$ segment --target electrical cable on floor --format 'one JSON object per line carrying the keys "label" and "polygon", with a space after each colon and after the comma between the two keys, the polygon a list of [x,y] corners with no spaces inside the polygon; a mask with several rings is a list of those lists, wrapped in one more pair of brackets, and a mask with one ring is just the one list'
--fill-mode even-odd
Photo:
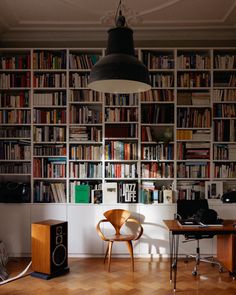
{"label": "electrical cable on floor", "polygon": [[32,261],[30,261],[30,262],[27,266],[20,274],[16,276],[5,280],[1,282],[0,281],[0,285],[6,284],[7,283],[18,279],[22,277],[23,277],[30,267],[32,263]]}

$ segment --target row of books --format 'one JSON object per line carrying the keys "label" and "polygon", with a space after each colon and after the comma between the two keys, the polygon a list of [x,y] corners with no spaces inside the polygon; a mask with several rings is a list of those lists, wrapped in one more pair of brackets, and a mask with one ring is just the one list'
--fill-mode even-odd
{"label": "row of books", "polygon": [[236,178],[236,164],[234,161],[233,163],[225,164],[219,163],[215,163],[214,166],[214,177],[219,178]]}
{"label": "row of books", "polygon": [[209,108],[200,108],[196,109],[186,108],[178,108],[177,113],[177,127],[186,128],[210,128],[211,126],[211,109]]}
{"label": "row of books", "polygon": [[83,88],[87,87],[89,80],[89,73],[72,73],[74,74],[70,74],[70,80],[69,80],[70,82],[69,86],[73,88]]}
{"label": "row of books", "polygon": [[174,164],[172,163],[164,163],[153,162],[149,163],[142,163],[141,166],[141,177],[144,178],[173,178],[174,176]]}
{"label": "row of books", "polygon": [[141,185],[141,189],[140,202],[146,204],[161,203],[170,204],[174,202],[174,191],[170,188],[163,187],[159,188],[156,184],[155,182],[149,181],[143,181]]}
{"label": "row of books", "polygon": [[139,98],[137,93],[127,94],[113,94],[105,93],[105,105],[110,106],[138,106],[138,104]]}
{"label": "row of books", "polygon": [[34,126],[33,133],[34,141],[37,142],[65,142],[66,140],[66,129],[65,127],[49,126],[44,126],[40,127],[38,126]]}
{"label": "row of books", "polygon": [[49,183],[49,182],[38,181],[34,183],[34,202],[49,203],[66,203],[66,190],[65,183],[61,182],[53,182]]}
{"label": "row of books", "polygon": [[102,102],[102,95],[100,92],[89,90],[91,89],[80,89],[76,90],[70,90],[69,95],[69,101],[72,102]]}
{"label": "row of books", "polygon": [[34,109],[33,112],[33,119],[34,123],[45,124],[61,124],[66,123],[66,110],[62,109],[49,109],[51,110],[45,109]]}
{"label": "row of books", "polygon": [[102,159],[103,151],[103,147],[100,145],[79,145],[73,146],[75,145],[71,146],[70,147],[70,159],[73,160],[100,160]]}
{"label": "row of books", "polygon": [[228,102],[226,101],[232,102],[230,101],[235,101],[236,93],[236,89],[214,89],[213,92],[213,101],[215,102],[219,102],[223,101]]}
{"label": "row of books", "polygon": [[224,117],[222,118],[236,117],[236,104],[214,104],[213,109],[213,113],[214,117],[219,118]]}
{"label": "row of books", "polygon": [[30,72],[25,72],[19,73],[21,72],[17,72],[15,73],[1,73],[0,76],[0,89],[20,88],[25,88],[23,87],[29,88],[30,86]]}
{"label": "row of books", "polygon": [[177,177],[180,178],[209,178],[210,176],[210,166],[208,162],[191,162],[193,163],[188,162],[186,163],[178,163],[177,168]]}
{"label": "row of books", "polygon": [[33,84],[35,88],[65,88],[66,86],[66,74],[64,73],[35,73],[33,79]]}
{"label": "row of books", "polygon": [[101,57],[101,55],[99,54],[83,54],[85,53],[77,54],[79,53],[74,54],[70,53],[69,56],[69,63],[70,69],[91,69],[95,64]]}
{"label": "row of books", "polygon": [[178,129],[177,132],[177,140],[185,140],[202,141],[210,141],[211,137],[210,130],[192,130],[182,129]]}
{"label": "row of books", "polygon": [[71,105],[70,108],[70,123],[87,124],[96,123],[102,123],[102,111],[100,107],[84,106]]}
{"label": "row of books", "polygon": [[137,160],[138,156],[138,150],[137,143],[132,143],[120,141],[106,141],[105,146],[104,157],[105,155],[105,160]]}
{"label": "row of books", "polygon": [[174,102],[174,90],[172,89],[153,89],[151,90],[146,92],[142,92],[141,95],[141,102],[145,102],[150,101],[150,102],[154,101],[156,102],[160,101],[167,102]]}
{"label": "row of books", "polygon": [[177,79],[177,83],[178,87],[185,87],[189,88],[194,87],[210,87],[210,75],[208,72],[202,73],[190,72],[192,73],[186,72],[184,73],[178,73]]}
{"label": "row of books", "polygon": [[31,163],[26,163],[8,162],[0,162],[0,174],[30,174],[31,172]]}
{"label": "row of books", "polygon": [[0,107],[21,108],[24,107],[29,107],[30,105],[30,99],[29,90],[25,91],[19,90],[21,91],[13,93],[11,92],[1,92],[0,95]]}
{"label": "row of books", "polygon": [[205,106],[209,106],[210,104],[210,93],[208,92],[178,92],[177,95],[177,104],[180,105],[188,105]]}
{"label": "row of books", "polygon": [[143,52],[143,61],[145,65],[146,65],[148,69],[174,69],[174,58],[173,54],[159,53],[160,54],[150,51],[147,51]]}
{"label": "row of books", "polygon": [[177,56],[177,68],[180,69],[210,69],[211,67],[211,61],[210,56],[202,54],[196,54],[186,55],[182,54]]}
{"label": "row of books", "polygon": [[107,162],[105,166],[105,177],[108,178],[132,178],[132,179],[137,177],[137,164],[135,163],[126,164],[124,163],[111,163]]}
{"label": "row of books", "polygon": [[70,183],[70,187],[71,203],[89,203],[98,204],[102,203],[105,204],[128,203],[138,203],[138,187],[136,182],[125,181],[113,182],[100,183],[96,184],[84,181],[74,181]]}
{"label": "row of books", "polygon": [[205,182],[188,181],[186,182],[178,182],[177,191],[178,195],[178,199],[183,200],[181,199],[189,200],[204,199],[205,197]]}
{"label": "row of books", "polygon": [[30,54],[23,54],[17,55],[19,54],[10,53],[12,54],[8,54],[5,56],[0,56],[0,69],[22,69],[30,69]]}
{"label": "row of books", "polygon": [[174,85],[174,75],[172,74],[164,74],[150,73],[149,75],[150,79],[150,83],[152,87],[173,87]]}
{"label": "row of books", "polygon": [[36,69],[66,69],[66,51],[60,50],[54,51],[54,52],[50,50],[41,50],[39,51],[35,51],[33,54],[33,68]]}
{"label": "row of books", "polygon": [[30,139],[31,133],[31,127],[29,126],[25,126],[19,125],[21,126],[17,126],[17,128],[14,126],[7,126],[1,127],[0,125],[0,137],[3,138],[18,138],[18,137],[23,139]]}
{"label": "row of books", "polygon": [[221,71],[220,73],[215,73],[214,78],[213,87],[235,87],[236,85],[236,75],[234,74],[226,74],[222,75]]}
{"label": "row of books", "polygon": [[46,92],[34,92],[33,98],[34,106],[66,106],[66,92],[64,91],[54,91],[52,92],[48,91]]}
{"label": "row of books", "polygon": [[14,141],[6,142],[0,141],[0,159],[15,160],[30,160],[31,156],[31,149],[30,142],[28,141],[22,142],[24,141]]}
{"label": "row of books", "polygon": [[180,160],[199,159],[210,159],[210,143],[207,142],[203,143],[189,143],[191,142],[183,143],[182,142],[177,144],[177,159]]}
{"label": "row of books", "polygon": [[64,157],[59,157],[57,158],[34,158],[33,165],[33,174],[35,178],[65,178],[66,176],[66,158]]}
{"label": "row of books", "polygon": [[224,55],[220,55],[218,54],[214,56],[214,68],[219,69],[234,69],[236,66],[236,59],[235,55],[230,55],[228,54]]}
{"label": "row of books", "polygon": [[90,203],[99,204],[103,202],[103,198],[102,183],[98,181],[94,182],[88,181],[82,181],[76,180],[74,181],[70,181],[69,186],[70,190],[69,199],[70,203]]}
{"label": "row of books", "polygon": [[31,114],[29,110],[20,109],[18,110],[10,110],[4,109],[6,110],[0,110],[0,123],[5,124],[30,124],[31,122]]}
{"label": "row of books", "polygon": [[214,144],[213,146],[214,160],[232,160],[232,161],[236,159],[236,145],[234,144]]}
{"label": "row of books", "polygon": [[105,122],[137,122],[138,120],[138,109],[136,108],[108,108],[108,106],[105,110]]}
{"label": "row of books", "polygon": [[61,145],[57,144],[58,145],[53,144],[53,145],[48,144],[44,145],[38,144],[34,144],[33,151],[33,155],[36,156],[66,156],[66,146],[65,144]]}
{"label": "row of books", "polygon": [[79,163],[75,162],[71,162],[69,163],[70,177],[73,178],[102,178],[102,165],[100,162],[96,163],[84,162]]}
{"label": "row of books", "polygon": [[214,120],[213,124],[214,130],[214,141],[221,141],[232,142],[236,141],[236,120],[232,119],[225,119],[220,120]]}
{"label": "row of books", "polygon": [[141,159],[144,160],[173,160],[174,158],[174,145],[172,144],[158,144],[154,145],[148,145],[150,146],[143,145],[142,148],[142,152]]}
{"label": "row of books", "polygon": [[78,127],[70,127],[69,132],[69,136],[70,142],[84,141],[97,142],[101,142],[102,140],[102,131],[101,127],[87,126],[82,126]]}

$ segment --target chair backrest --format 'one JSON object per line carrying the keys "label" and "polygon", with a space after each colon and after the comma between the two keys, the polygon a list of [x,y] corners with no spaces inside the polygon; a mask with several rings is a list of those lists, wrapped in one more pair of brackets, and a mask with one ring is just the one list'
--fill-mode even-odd
{"label": "chair backrest", "polygon": [[118,235],[120,234],[120,230],[121,228],[127,220],[131,215],[130,211],[121,209],[113,209],[105,212],[104,215],[108,221],[112,224],[116,231],[117,236]]}
{"label": "chair backrest", "polygon": [[177,203],[177,214],[183,219],[185,219],[193,217],[199,210],[200,209],[205,209],[205,210],[209,209],[208,203],[207,199],[201,199],[197,200],[178,200]]}

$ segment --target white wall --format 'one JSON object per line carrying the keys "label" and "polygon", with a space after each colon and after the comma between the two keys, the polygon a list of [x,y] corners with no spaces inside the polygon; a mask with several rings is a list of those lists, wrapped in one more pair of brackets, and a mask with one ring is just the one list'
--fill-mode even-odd
{"label": "white wall", "polygon": [[[86,204],[82,205],[68,204],[0,204],[0,238],[6,245],[9,256],[31,256],[31,223],[47,219],[68,220],[68,251],[70,257],[95,256],[100,256],[104,254],[106,245],[99,237],[96,231],[96,225],[99,220],[103,218],[103,212],[113,208],[125,208],[131,211],[135,217],[139,219],[143,226],[144,232],[140,240],[134,244],[134,252],[136,256],[145,257],[164,255],[169,255],[169,235],[168,231],[163,223],[163,219],[172,219],[176,210],[176,204],[168,205],[164,204],[150,205],[136,204],[96,205]],[[210,202],[210,207],[214,209],[218,212],[220,218],[231,219],[236,219],[236,204],[223,204],[219,201]],[[215,239],[201,241],[201,252],[204,254],[216,254],[216,246]],[[113,255],[129,255],[125,245],[121,243],[113,246]],[[180,244],[180,253],[184,254],[195,251],[195,242]]]}

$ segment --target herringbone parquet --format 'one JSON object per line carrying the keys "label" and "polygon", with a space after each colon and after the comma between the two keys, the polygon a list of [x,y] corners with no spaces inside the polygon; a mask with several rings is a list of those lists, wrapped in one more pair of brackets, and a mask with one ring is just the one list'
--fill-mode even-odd
{"label": "herringbone parquet", "polygon": [[[86,295],[144,295],[168,295],[173,294],[172,286],[169,280],[169,261],[166,259],[156,259],[152,261],[149,259],[135,259],[135,272],[131,272],[131,264],[129,259],[113,259],[111,263],[111,272],[107,273],[107,264],[103,265],[103,258],[74,258],[69,260],[70,273],[47,281],[29,276],[24,277],[4,285],[0,286],[0,295]],[[185,263],[181,260],[178,265],[178,272],[177,289],[176,294],[183,295],[236,295],[236,282],[227,272],[223,273],[219,273],[217,269],[208,264],[202,263],[200,266],[200,271],[198,277],[193,277],[191,273],[193,266],[193,262]],[[29,259],[24,259],[11,259],[7,267],[11,277],[22,271],[29,261]]]}

